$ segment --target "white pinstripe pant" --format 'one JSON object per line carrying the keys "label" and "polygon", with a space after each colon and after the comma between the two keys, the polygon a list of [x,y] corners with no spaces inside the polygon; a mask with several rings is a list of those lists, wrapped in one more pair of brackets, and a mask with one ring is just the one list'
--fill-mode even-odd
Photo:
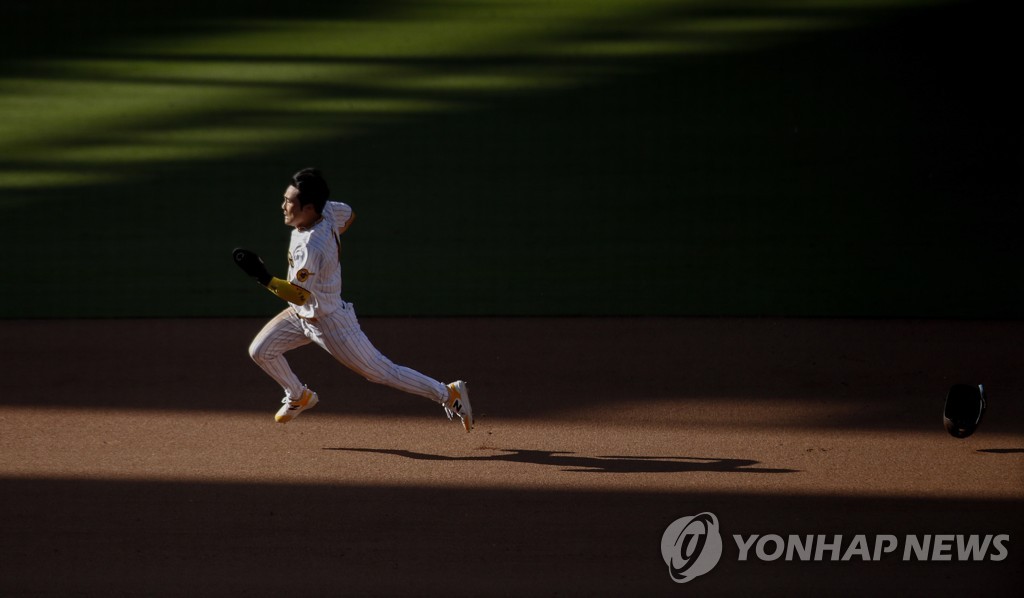
{"label": "white pinstripe pant", "polygon": [[346,303],[328,316],[312,321],[299,318],[291,308],[287,308],[268,322],[251,343],[249,353],[253,360],[283,388],[289,397],[299,397],[303,385],[290,367],[283,353],[314,342],[344,365],[372,382],[379,383],[442,403],[448,398],[447,386],[410,368],[396,365],[375,348],[361,329],[351,304]]}

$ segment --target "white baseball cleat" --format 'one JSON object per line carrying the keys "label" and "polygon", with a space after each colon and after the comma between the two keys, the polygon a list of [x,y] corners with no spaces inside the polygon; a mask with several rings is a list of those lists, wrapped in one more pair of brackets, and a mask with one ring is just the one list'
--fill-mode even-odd
{"label": "white baseball cleat", "polygon": [[318,398],[317,394],[308,388],[304,387],[298,399],[293,401],[287,395],[282,401],[283,405],[276,414],[275,419],[276,423],[286,423],[297,417],[300,413],[313,407],[318,403]]}
{"label": "white baseball cleat", "polygon": [[473,417],[472,410],[469,399],[468,386],[466,382],[460,380],[452,383],[448,384],[449,391],[449,398],[444,407],[445,412],[450,420],[454,420],[456,416],[460,419],[467,433],[473,428]]}

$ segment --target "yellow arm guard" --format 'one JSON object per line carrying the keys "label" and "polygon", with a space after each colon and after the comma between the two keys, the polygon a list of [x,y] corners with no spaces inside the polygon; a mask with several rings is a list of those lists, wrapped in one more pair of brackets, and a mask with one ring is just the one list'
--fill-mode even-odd
{"label": "yellow arm guard", "polygon": [[305,304],[309,298],[310,292],[285,280],[273,277],[265,287],[279,297],[289,302],[300,306]]}

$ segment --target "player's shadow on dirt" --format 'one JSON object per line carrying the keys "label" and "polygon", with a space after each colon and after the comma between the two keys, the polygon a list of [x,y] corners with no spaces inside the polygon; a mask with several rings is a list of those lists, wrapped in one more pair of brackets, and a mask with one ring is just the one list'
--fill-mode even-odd
{"label": "player's shadow on dirt", "polygon": [[978,449],[977,452],[996,454],[1024,454],[1024,448],[995,448],[991,449]]}
{"label": "player's shadow on dirt", "polygon": [[499,449],[499,454],[483,456],[456,457],[413,452],[408,450],[352,448],[325,448],[325,450],[388,454],[416,460],[443,461],[478,461],[491,462],[495,461],[541,465],[558,467],[567,472],[637,473],[674,473],[697,472],[752,473],[794,473],[800,470],[752,467],[758,464],[755,460],[688,457],[608,456],[587,457],[568,452],[509,449]]}

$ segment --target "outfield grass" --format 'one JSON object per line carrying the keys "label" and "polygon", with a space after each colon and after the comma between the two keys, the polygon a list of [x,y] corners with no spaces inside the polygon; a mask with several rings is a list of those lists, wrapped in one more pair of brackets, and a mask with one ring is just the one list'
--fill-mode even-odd
{"label": "outfield grass", "polygon": [[63,0],[0,7],[0,216],[0,240],[13,261],[0,287],[0,317],[263,315],[280,306],[236,271],[227,256],[235,245],[249,246],[282,272],[287,234],[277,208],[289,174],[304,165],[324,168],[338,197],[352,204],[360,217],[345,243],[346,295],[364,315],[569,314],[1017,317],[1024,315],[1024,286],[1017,275],[1024,251],[1014,229],[1021,216],[1022,96],[1010,83],[1017,56],[1012,23],[1000,3],[841,1],[694,2],[635,0],[433,3],[424,2],[306,3],[299,11],[268,1],[150,3],[144,8],[103,0],[85,9]]}

